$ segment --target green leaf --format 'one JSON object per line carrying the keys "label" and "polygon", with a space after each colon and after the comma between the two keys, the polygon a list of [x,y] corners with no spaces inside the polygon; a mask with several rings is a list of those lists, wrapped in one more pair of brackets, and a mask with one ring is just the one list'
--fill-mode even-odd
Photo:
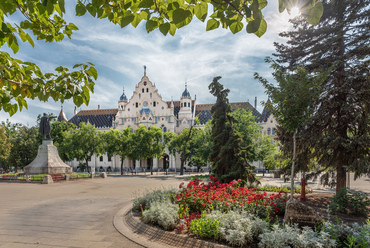
{"label": "green leaf", "polygon": [[170,22],[170,27],[169,31],[170,35],[174,36],[176,32],[177,28],[175,24],[171,23]]}
{"label": "green leaf", "polygon": [[135,18],[135,16],[131,14],[131,15],[123,17],[121,20],[120,24],[121,28],[125,27],[126,26],[132,22]]}
{"label": "green leaf", "polygon": [[323,6],[321,2],[316,2],[315,6],[314,7],[310,9],[307,20],[310,24],[315,25],[317,25],[318,24],[323,13]]}
{"label": "green leaf", "polygon": [[263,19],[262,19],[259,26],[258,31],[253,34],[255,34],[259,37],[260,37],[266,32],[267,28],[267,22]]}
{"label": "green leaf", "polygon": [[90,67],[88,71],[86,72],[91,76],[96,80],[97,80],[98,75],[97,71],[94,67]]}
{"label": "green leaf", "polygon": [[65,14],[65,1],[63,0],[59,0],[58,3],[59,7],[63,14],[64,12]]}
{"label": "green leaf", "polygon": [[196,5],[195,4],[194,11],[194,12],[197,18],[203,22],[204,22],[207,16],[208,10],[208,6],[206,2],[201,2],[200,4]]}
{"label": "green leaf", "polygon": [[134,17],[135,15],[134,19],[131,23],[132,26],[136,28],[138,25],[142,20],[142,16],[140,14],[134,13]]}
{"label": "green leaf", "polygon": [[243,7],[245,11],[246,18],[250,18],[252,14],[250,9],[246,3]]}
{"label": "green leaf", "polygon": [[76,15],[78,16],[82,16],[86,13],[86,9],[84,5],[81,3],[80,3],[76,5]]}
{"label": "green leaf", "polygon": [[243,24],[242,22],[234,21],[229,27],[231,32],[234,34],[240,32],[243,28]]}
{"label": "green leaf", "polygon": [[267,0],[258,0],[259,5],[259,9],[261,10],[266,7],[268,3]]}
{"label": "green leaf", "polygon": [[16,37],[13,35],[12,34],[9,38],[8,43],[8,45],[12,50],[14,54],[18,52],[19,51],[19,47]]}
{"label": "green leaf", "polygon": [[86,7],[87,11],[89,12],[91,16],[95,17],[96,15],[96,9],[90,2]]}
{"label": "green leaf", "polygon": [[286,6],[285,0],[279,0],[279,12],[281,13],[285,10]]}
{"label": "green leaf", "polygon": [[156,28],[158,27],[158,23],[157,21],[149,20],[146,22],[146,29],[148,33],[152,31]]}
{"label": "green leaf", "polygon": [[220,24],[220,22],[214,19],[209,19],[207,22],[206,32],[207,31],[208,31],[218,28]]}
{"label": "green leaf", "polygon": [[154,5],[154,1],[152,0],[142,0],[139,5],[140,8],[149,8],[153,6]]}
{"label": "green leaf", "polygon": [[166,36],[167,35],[169,31],[171,26],[170,23],[164,23],[163,25],[162,23],[159,27],[160,32],[164,35]]}
{"label": "green leaf", "polygon": [[174,10],[173,13],[173,20],[174,24],[177,24],[185,20],[188,16],[188,15],[187,11],[181,8]]}
{"label": "green leaf", "polygon": [[249,22],[248,23],[246,28],[247,32],[248,33],[254,33],[258,31],[261,21],[262,20],[253,20]]}

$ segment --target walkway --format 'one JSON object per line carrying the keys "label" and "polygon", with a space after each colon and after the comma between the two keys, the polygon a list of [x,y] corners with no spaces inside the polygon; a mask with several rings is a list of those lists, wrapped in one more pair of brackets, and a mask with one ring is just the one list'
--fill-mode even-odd
{"label": "walkway", "polygon": [[0,247],[8,248],[25,247],[29,248],[38,247],[95,247],[99,248],[110,247],[128,247],[132,248],[143,247],[129,240],[116,231],[112,223],[114,215],[125,205],[131,204],[131,200],[134,196],[133,192],[143,193],[148,190],[159,188],[177,187],[183,179],[172,177],[144,177],[138,176],[124,177],[118,176],[105,179],[88,179],[72,182],[57,183],[48,185],[36,184],[0,183],[1,197],[0,226]]}

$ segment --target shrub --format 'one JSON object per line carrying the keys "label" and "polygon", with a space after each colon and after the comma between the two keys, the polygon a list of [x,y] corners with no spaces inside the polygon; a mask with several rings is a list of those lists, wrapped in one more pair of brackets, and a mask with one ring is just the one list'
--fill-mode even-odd
{"label": "shrub", "polygon": [[192,233],[202,237],[221,239],[226,240],[230,245],[242,246],[252,242],[257,239],[260,234],[267,230],[269,223],[253,216],[251,216],[245,211],[240,212],[236,211],[230,211],[227,213],[222,213],[219,211],[213,211],[207,215],[203,213],[201,218],[191,222],[190,229]]}
{"label": "shrub", "polygon": [[156,224],[162,227],[166,230],[174,230],[177,224],[179,219],[178,218],[177,209],[176,205],[172,204],[169,200],[165,201],[157,201],[151,202],[151,204],[150,208],[144,211],[143,212],[143,216],[144,222],[154,224]]}
{"label": "shrub", "polygon": [[314,232],[310,227],[303,227],[303,230],[301,230],[296,226],[290,226],[286,225],[280,228],[279,225],[273,225],[271,231],[265,232],[259,236],[261,240],[258,245],[259,247],[266,248],[281,248],[285,247],[306,248],[314,248],[319,247],[326,248],[335,247],[335,240],[330,238],[329,233],[322,231],[318,232]]}
{"label": "shrub", "polygon": [[366,216],[369,212],[368,208],[366,207],[370,205],[370,200],[365,193],[359,192],[352,193],[348,191],[348,188],[344,187],[335,195],[331,198],[331,202],[329,206],[329,209],[332,214],[335,214],[339,212],[342,213],[348,213],[359,216]]}
{"label": "shrub", "polygon": [[178,190],[176,189],[171,189],[167,190],[156,190],[152,192],[145,194],[144,196],[135,198],[134,202],[133,203],[133,210],[136,211],[142,211],[149,208],[153,202],[158,202],[167,201],[170,197],[172,194],[176,194]]}
{"label": "shrub", "polygon": [[220,220],[215,218],[207,218],[206,214],[204,212],[199,219],[194,219],[191,221],[189,230],[194,234],[202,238],[213,238],[218,239],[219,235],[219,226]]}
{"label": "shrub", "polygon": [[352,227],[344,225],[338,221],[335,223],[324,222],[322,230],[329,233],[332,238],[336,240],[336,247],[357,247],[366,248],[370,247],[370,222],[368,219],[365,225],[361,226],[357,223],[353,223]]}

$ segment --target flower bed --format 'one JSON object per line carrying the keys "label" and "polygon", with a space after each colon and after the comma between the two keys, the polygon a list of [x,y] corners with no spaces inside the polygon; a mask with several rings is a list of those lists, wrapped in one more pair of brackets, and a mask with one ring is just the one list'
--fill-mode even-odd
{"label": "flower bed", "polygon": [[178,189],[164,190],[157,190],[146,195],[135,199],[133,209],[142,212],[144,222],[160,226],[166,230],[174,230],[210,240],[226,242],[230,245],[240,247],[312,247],[370,247],[370,220],[363,226],[356,225],[343,229],[341,223],[333,224],[324,221],[316,230],[306,227],[300,229],[296,226],[287,226],[279,223],[276,217],[284,214],[286,202],[289,199],[286,192],[282,191],[276,194],[269,195],[265,192],[260,193],[254,188],[240,187],[240,180],[225,184],[219,183],[216,178],[211,176],[210,181],[204,182],[197,179],[192,180],[186,186],[183,182]]}

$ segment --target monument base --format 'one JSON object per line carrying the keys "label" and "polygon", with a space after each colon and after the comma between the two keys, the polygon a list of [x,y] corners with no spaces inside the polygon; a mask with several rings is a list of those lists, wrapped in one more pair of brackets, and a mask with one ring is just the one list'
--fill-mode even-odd
{"label": "monument base", "polygon": [[24,168],[25,174],[29,175],[42,174],[72,174],[72,167],[64,163],[59,156],[58,150],[53,144],[52,140],[43,140],[41,145],[39,147],[37,157],[28,165]]}

